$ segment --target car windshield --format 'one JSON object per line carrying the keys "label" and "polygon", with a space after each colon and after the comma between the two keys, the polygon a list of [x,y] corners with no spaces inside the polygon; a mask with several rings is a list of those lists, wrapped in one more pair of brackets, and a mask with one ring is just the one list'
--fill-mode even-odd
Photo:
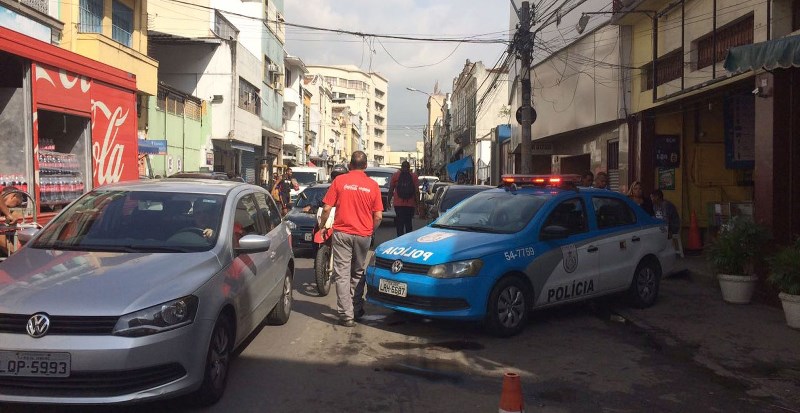
{"label": "car windshield", "polygon": [[384,188],[388,188],[393,174],[392,172],[367,171],[366,172],[367,176],[368,176],[376,182],[377,182],[379,186]]}
{"label": "car windshield", "polygon": [[549,196],[500,191],[488,191],[476,194],[448,211],[436,220],[431,226],[439,228],[446,228],[477,232],[504,233],[515,233],[525,228],[547,200]]}
{"label": "car windshield", "polygon": [[314,207],[318,207],[322,205],[322,200],[327,192],[328,188],[327,186],[325,187],[311,187],[307,188],[299,194],[295,207],[299,207],[302,208],[308,206]]}
{"label": "car windshield", "polygon": [[96,190],[82,197],[46,226],[31,247],[46,249],[128,252],[193,252],[209,250],[216,244],[225,203],[225,196],[176,192],[156,192],[113,190]]}
{"label": "car windshield", "polygon": [[314,172],[294,172],[294,170],[292,174],[294,179],[296,179],[299,185],[309,185],[313,183],[317,182],[317,174]]}
{"label": "car windshield", "polygon": [[472,196],[477,193],[493,188],[487,188],[475,187],[473,188],[465,188],[451,189],[445,192],[445,193],[441,201],[440,211],[444,211],[448,210],[463,200]]}

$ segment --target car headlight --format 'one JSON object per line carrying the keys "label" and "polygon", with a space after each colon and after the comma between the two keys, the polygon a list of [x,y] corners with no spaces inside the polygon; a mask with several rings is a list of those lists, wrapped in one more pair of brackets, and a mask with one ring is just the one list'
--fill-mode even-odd
{"label": "car headlight", "polygon": [[192,323],[197,312],[198,304],[198,298],[194,296],[187,296],[182,298],[148,308],[125,315],[119,318],[112,333],[116,335],[130,337],[137,337],[155,334],[177,328]]}
{"label": "car headlight", "polygon": [[483,263],[481,259],[475,259],[471,260],[467,260],[435,265],[429,268],[427,275],[436,278],[456,278],[472,276],[476,276],[482,267]]}
{"label": "car headlight", "polygon": [[287,219],[285,222],[287,227],[290,231],[293,230],[297,229],[297,224],[292,221]]}

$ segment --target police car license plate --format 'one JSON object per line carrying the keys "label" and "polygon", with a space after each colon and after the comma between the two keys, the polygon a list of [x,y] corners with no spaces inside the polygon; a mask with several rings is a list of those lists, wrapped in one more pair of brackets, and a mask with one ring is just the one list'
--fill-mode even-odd
{"label": "police car license plate", "polygon": [[311,233],[305,233],[304,236],[304,240],[306,241],[310,241],[312,240],[313,234]]}
{"label": "police car license plate", "polygon": [[407,284],[405,283],[397,282],[385,279],[380,279],[379,284],[379,291],[384,293],[401,297],[407,297]]}
{"label": "police car license plate", "polygon": [[0,376],[43,377],[70,377],[71,357],[69,353],[30,352],[0,351]]}

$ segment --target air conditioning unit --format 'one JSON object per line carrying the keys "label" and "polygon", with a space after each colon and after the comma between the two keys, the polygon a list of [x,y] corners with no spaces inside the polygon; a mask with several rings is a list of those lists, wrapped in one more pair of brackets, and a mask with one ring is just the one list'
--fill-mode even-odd
{"label": "air conditioning unit", "polygon": [[278,67],[277,65],[273,63],[269,63],[267,67],[269,72],[276,72],[278,71]]}

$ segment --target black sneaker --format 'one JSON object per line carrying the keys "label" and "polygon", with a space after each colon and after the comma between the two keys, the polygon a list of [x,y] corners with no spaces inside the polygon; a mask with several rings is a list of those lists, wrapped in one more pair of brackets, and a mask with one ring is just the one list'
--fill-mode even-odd
{"label": "black sneaker", "polygon": [[356,312],[354,317],[355,321],[358,321],[362,319],[365,314],[365,310],[363,308]]}
{"label": "black sneaker", "polygon": [[350,319],[343,319],[339,320],[339,325],[346,327],[354,327],[356,324],[354,320]]}

